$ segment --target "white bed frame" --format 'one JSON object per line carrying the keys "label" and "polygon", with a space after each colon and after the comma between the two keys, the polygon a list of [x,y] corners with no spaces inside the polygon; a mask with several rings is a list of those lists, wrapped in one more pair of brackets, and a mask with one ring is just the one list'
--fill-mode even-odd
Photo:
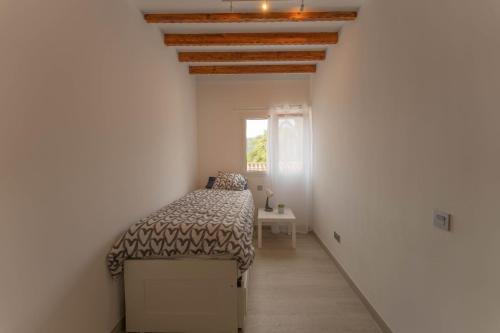
{"label": "white bed frame", "polygon": [[183,333],[237,333],[239,328],[243,328],[243,324],[246,313],[246,305],[248,272],[243,276],[241,288],[237,287],[237,264],[235,260],[223,259],[199,259],[184,258],[180,259],[157,259],[129,260],[125,261],[124,281],[125,287],[126,319],[126,332]]}

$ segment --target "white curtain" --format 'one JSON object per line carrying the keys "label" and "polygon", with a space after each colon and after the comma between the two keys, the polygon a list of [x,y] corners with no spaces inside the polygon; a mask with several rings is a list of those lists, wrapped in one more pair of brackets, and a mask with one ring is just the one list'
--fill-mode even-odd
{"label": "white curtain", "polygon": [[274,205],[281,203],[292,209],[297,219],[298,231],[307,232],[311,218],[311,116],[308,106],[297,105],[295,106],[287,105],[270,109],[270,134],[269,147],[270,167],[269,174],[271,179],[272,189],[275,193]]}

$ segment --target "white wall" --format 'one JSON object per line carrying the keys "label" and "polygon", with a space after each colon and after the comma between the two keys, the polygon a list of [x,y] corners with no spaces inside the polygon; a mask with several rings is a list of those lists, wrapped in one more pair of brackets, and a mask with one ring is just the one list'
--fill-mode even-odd
{"label": "white wall", "polygon": [[195,83],[187,74],[185,67],[178,64],[175,52],[164,47],[161,34],[156,27],[147,26],[136,9],[124,0],[50,0],[5,0],[0,3],[0,219],[1,223],[0,240],[0,332],[35,333],[79,332],[108,333],[121,317],[120,284],[111,280],[105,264],[105,256],[118,235],[139,218],[183,195],[194,187],[197,169],[196,144]]}
{"label": "white wall", "polygon": [[[244,120],[246,115],[259,114],[266,114],[271,107],[286,104],[309,104],[310,80],[308,76],[285,75],[275,76],[260,75],[256,76],[240,76],[200,77],[197,82],[198,127],[199,165],[199,186],[205,186],[209,176],[216,176],[218,170],[245,172],[245,135]],[[248,174],[249,186],[253,193],[257,207],[263,207],[265,200],[265,193],[256,191],[257,185],[270,185],[266,177]]]}
{"label": "white wall", "polygon": [[[500,330],[500,267],[497,256],[500,251],[500,227],[498,210],[500,194],[500,39],[500,2],[493,0],[470,1],[460,0],[421,1],[380,0],[366,2],[358,20],[343,30],[340,44],[330,50],[326,63],[321,65],[312,85],[315,151],[314,172],[314,228],[392,329],[402,333],[494,333]],[[448,233],[432,227],[432,212],[437,207],[453,214],[453,231]],[[334,229],[342,235],[341,246],[333,241]]]}

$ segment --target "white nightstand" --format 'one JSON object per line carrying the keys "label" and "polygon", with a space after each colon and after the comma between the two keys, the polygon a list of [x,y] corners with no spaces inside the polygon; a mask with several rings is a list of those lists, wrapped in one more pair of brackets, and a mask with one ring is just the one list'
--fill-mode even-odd
{"label": "white nightstand", "polygon": [[284,214],[278,214],[277,208],[272,212],[267,212],[262,208],[258,208],[258,248],[262,248],[262,224],[287,224],[292,225],[292,244],[293,248],[296,248],[296,220],[295,216],[293,212],[290,208],[285,208]]}

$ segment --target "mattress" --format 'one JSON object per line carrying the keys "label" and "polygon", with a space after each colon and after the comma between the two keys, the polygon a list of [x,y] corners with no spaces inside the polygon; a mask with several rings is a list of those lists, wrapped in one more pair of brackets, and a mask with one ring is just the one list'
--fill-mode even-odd
{"label": "mattress", "polygon": [[131,226],[119,239],[113,246],[107,257],[107,264],[111,274],[115,279],[122,274],[124,261],[130,259],[157,258],[201,257],[220,257],[237,260],[240,275],[248,269],[252,263],[255,255],[252,243],[253,232],[254,204],[250,190],[238,191],[207,189],[202,189],[193,192],[155,212]]}

